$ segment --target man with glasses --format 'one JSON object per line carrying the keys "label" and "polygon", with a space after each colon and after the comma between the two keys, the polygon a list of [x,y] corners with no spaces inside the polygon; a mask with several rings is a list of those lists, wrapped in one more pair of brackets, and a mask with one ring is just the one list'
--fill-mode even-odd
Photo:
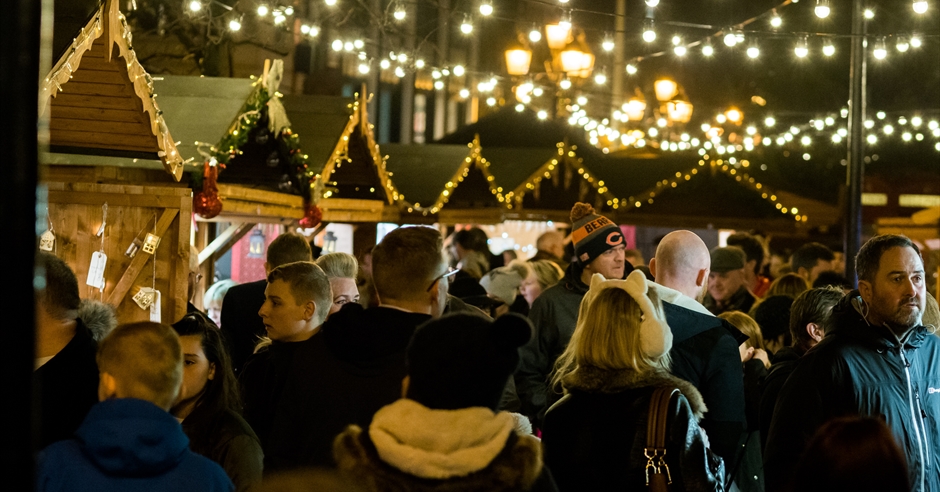
{"label": "man with glasses", "polygon": [[351,423],[367,429],[372,415],[382,407],[400,398],[402,379],[406,376],[405,353],[411,337],[418,325],[441,315],[446,308],[449,278],[455,273],[448,268],[443,252],[443,238],[437,230],[425,227],[406,227],[391,231],[372,251],[373,277],[380,306],[367,309],[353,302],[331,315],[318,334],[296,352],[292,369],[286,380],[284,404],[280,406],[274,418],[271,445],[265,449],[266,459],[265,472],[312,466],[332,466],[332,445],[334,438]]}

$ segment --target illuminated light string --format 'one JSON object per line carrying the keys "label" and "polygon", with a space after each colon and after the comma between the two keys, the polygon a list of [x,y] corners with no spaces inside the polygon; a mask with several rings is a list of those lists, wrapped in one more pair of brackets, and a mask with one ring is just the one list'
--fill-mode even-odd
{"label": "illuminated light string", "polygon": [[525,196],[530,193],[538,197],[541,182],[545,179],[551,179],[566,166],[577,172],[580,177],[586,182],[605,200],[610,204],[618,203],[614,208],[619,208],[619,201],[608,189],[605,182],[584,166],[583,159],[577,155],[577,145],[570,145],[564,142],[558,142],[556,146],[556,154],[540,167],[525,181],[507,195],[507,200],[514,200],[517,206],[521,208]]}

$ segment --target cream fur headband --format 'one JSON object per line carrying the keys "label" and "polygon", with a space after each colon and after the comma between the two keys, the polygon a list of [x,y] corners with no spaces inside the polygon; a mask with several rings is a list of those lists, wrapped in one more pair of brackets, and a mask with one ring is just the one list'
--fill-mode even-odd
{"label": "cream fur headband", "polygon": [[637,303],[641,309],[640,338],[642,352],[649,357],[657,358],[665,354],[671,349],[673,336],[665,318],[661,305],[658,300],[655,304],[648,295],[648,287],[644,273],[634,269],[625,280],[608,280],[599,274],[594,274],[591,279],[589,290],[582,301],[581,315],[603,289],[618,288],[625,290]]}

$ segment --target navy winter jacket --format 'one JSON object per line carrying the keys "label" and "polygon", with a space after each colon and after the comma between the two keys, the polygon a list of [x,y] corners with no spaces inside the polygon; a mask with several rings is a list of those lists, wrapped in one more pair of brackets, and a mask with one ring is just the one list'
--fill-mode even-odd
{"label": "navy winter jacket", "polygon": [[103,492],[114,491],[144,492],[149,491],[233,491],[234,486],[220,466],[207,458],[196,454],[189,449],[189,441],[176,419],[168,413],[150,402],[128,398],[109,400],[95,404],[76,433],[76,439],[57,442],[41,452],[38,465],[37,489],[41,491]]}
{"label": "navy winter jacket", "polygon": [[922,492],[940,492],[940,340],[923,326],[914,327],[901,341],[885,326],[870,326],[852,306],[852,300],[859,295],[854,292],[847,295],[833,310],[834,328],[823,340],[804,355],[782,389],[775,408],[764,455],[764,466],[768,490],[781,490],[786,484],[805,446],[818,428],[832,418],[845,415],[882,416],[894,434],[906,457],[912,490]]}

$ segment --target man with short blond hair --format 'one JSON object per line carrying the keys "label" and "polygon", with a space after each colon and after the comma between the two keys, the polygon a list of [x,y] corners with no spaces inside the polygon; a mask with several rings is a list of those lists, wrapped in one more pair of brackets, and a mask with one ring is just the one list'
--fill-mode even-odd
{"label": "man with short blond hair", "polygon": [[255,432],[265,453],[270,445],[270,434],[277,410],[285,396],[284,386],[291,369],[295,354],[300,347],[314,337],[327,317],[332,301],[332,293],[329,279],[319,266],[310,261],[300,261],[285,264],[272,269],[268,275],[264,302],[259,311],[266,333],[271,341],[270,345],[262,348],[248,360],[239,379],[243,394],[245,419]]}
{"label": "man with short blond hair", "polygon": [[369,309],[354,303],[348,303],[329,317],[319,332],[298,348],[286,380],[283,401],[278,405],[269,445],[265,448],[266,472],[295,468],[332,465],[332,446],[334,438],[351,423],[366,429],[375,411],[400,398],[401,381],[406,376],[405,353],[414,330],[425,321],[441,316],[446,306],[449,278],[454,272],[449,269],[443,251],[443,238],[438,230],[426,227],[402,227],[391,232],[372,250],[373,278],[380,305]]}
{"label": "man with short blond hair", "polygon": [[[220,317],[222,331],[225,336],[231,355],[233,368],[237,373],[241,371],[248,359],[253,353],[257,342],[263,337],[267,336],[263,323],[258,312],[265,300],[266,279],[237,285],[230,288],[223,299]],[[289,263],[301,261],[312,262],[313,258],[308,240],[300,233],[290,232],[278,236],[268,246],[264,266],[266,275],[277,267]]]}
{"label": "man with short blond hair", "polygon": [[93,491],[110,490],[159,491],[232,491],[234,486],[220,466],[212,461],[189,450],[189,442],[178,422],[168,411],[178,397],[183,375],[183,359],[180,341],[174,330],[167,325],[149,322],[141,322],[116,327],[100,344],[97,359],[100,375],[98,394],[100,402],[93,407],[72,440],[58,442],[45,449],[39,456],[38,491]]}

